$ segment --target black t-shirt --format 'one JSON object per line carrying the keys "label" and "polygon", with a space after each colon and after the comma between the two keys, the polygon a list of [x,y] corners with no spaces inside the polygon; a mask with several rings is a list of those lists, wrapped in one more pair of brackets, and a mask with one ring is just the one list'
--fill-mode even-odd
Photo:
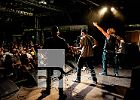
{"label": "black t-shirt", "polygon": [[65,40],[65,39],[62,38],[62,37],[56,36],[58,37],[51,37],[47,38],[44,44],[43,49],[65,49],[65,52],[69,51],[68,50],[68,45]]}

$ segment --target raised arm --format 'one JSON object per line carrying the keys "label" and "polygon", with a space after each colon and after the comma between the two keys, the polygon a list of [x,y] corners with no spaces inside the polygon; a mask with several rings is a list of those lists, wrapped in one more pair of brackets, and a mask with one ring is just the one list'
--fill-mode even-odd
{"label": "raised arm", "polygon": [[102,28],[95,22],[93,22],[93,25],[98,28],[99,32],[100,30],[106,38],[109,38],[110,36],[107,32],[102,29],[104,28]]}

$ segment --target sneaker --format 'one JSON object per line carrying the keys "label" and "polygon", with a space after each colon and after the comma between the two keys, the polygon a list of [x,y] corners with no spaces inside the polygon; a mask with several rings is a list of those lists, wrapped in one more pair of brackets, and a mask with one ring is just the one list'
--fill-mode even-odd
{"label": "sneaker", "polygon": [[99,74],[99,75],[103,75],[107,76],[107,73],[103,72],[102,72],[100,73]]}
{"label": "sneaker", "polygon": [[93,81],[97,84],[97,78],[95,77],[93,77]]}
{"label": "sneaker", "polygon": [[119,74],[117,73],[115,73],[115,76],[119,76]]}

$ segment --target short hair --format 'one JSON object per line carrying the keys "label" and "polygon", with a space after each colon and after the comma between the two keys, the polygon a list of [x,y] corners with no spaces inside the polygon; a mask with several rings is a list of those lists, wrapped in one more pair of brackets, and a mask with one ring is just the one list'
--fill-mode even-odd
{"label": "short hair", "polygon": [[114,33],[112,34],[116,33],[115,29],[113,28],[108,28],[107,30],[112,32],[110,33]]}
{"label": "short hair", "polygon": [[81,29],[81,32],[84,32],[86,35],[87,31],[86,29],[85,29]]}
{"label": "short hair", "polygon": [[58,26],[53,26],[51,30],[53,34],[54,33],[57,33],[59,30]]}

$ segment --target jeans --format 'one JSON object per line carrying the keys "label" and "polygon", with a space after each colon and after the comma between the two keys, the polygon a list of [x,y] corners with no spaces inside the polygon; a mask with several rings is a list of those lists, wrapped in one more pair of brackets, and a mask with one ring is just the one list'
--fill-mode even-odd
{"label": "jeans", "polygon": [[118,74],[118,68],[117,61],[117,57],[115,53],[111,53],[103,52],[102,57],[102,73],[103,73],[107,74],[107,70],[108,64],[114,68],[114,73],[117,74]]}
{"label": "jeans", "polygon": [[91,75],[92,77],[96,77],[96,76],[93,65],[93,57],[80,57],[78,60],[78,64],[77,73],[77,77],[80,81],[81,73],[81,69],[83,68],[84,64],[87,64],[90,69]]}

